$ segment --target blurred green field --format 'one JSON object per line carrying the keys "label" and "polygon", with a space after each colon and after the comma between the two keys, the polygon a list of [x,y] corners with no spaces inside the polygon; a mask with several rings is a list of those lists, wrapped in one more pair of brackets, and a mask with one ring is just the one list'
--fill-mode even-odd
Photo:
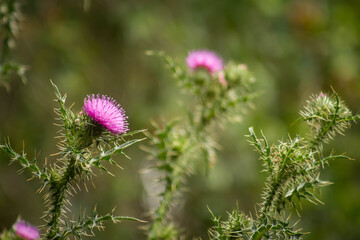
{"label": "blurred green field", "polygon": [[[248,109],[241,123],[228,124],[215,129],[222,148],[218,153],[220,159],[208,174],[201,170],[191,177],[172,214],[174,221],[178,223],[187,239],[195,237],[207,238],[207,230],[211,225],[208,205],[216,215],[224,217],[236,204],[246,213],[255,213],[255,203],[259,202],[264,180],[257,154],[249,144],[245,136],[250,126],[263,131],[271,143],[297,133],[305,134],[304,125],[295,123],[300,109],[311,94],[331,91],[331,85],[354,112],[360,112],[360,1],[310,0],[232,0],[224,1],[186,0],[180,1],[168,0],[140,1],[91,0],[87,11],[82,0],[44,1],[22,1],[22,19],[12,59],[29,66],[28,81],[25,85],[14,78],[9,91],[0,86],[0,139],[9,136],[14,149],[20,151],[24,145],[29,158],[36,154],[42,162],[55,160],[48,156],[57,151],[55,137],[58,130],[53,109],[56,105],[50,79],[57,84],[61,92],[68,94],[68,105],[74,103],[73,108],[80,110],[86,95],[94,93],[106,94],[119,101],[129,117],[130,129],[153,129],[149,120],[170,119],[182,112],[179,101],[189,102],[189,96],[181,92],[170,73],[159,59],[144,55],[146,50],[163,50],[184,66],[188,51],[202,48],[214,50],[225,59],[247,64],[257,80],[256,87],[261,94],[254,102],[255,109]],[[360,239],[360,128],[355,124],[345,135],[339,137],[327,147],[327,152],[336,149],[336,153],[346,153],[355,161],[336,161],[324,170],[322,178],[335,183],[323,189],[319,198],[326,204],[317,206],[306,203],[302,205],[302,219],[297,226],[310,234],[304,239]],[[99,212],[108,212],[116,205],[116,214],[132,216],[148,220],[150,200],[143,183],[145,178],[144,169],[152,165],[146,154],[135,145],[125,152],[133,159],[117,158],[123,169],[111,168],[116,178],[98,172],[93,184],[87,184],[89,193],[83,188],[73,200],[72,215],[76,218],[79,212],[90,211],[96,205]],[[34,194],[40,185],[35,181],[26,182],[30,174],[17,174],[18,164],[9,165],[8,157],[0,153],[0,230],[12,226],[18,215],[36,225],[41,225],[44,208],[41,194]],[[105,231],[97,233],[95,239],[146,239],[142,223],[124,222],[116,225],[107,224]]]}

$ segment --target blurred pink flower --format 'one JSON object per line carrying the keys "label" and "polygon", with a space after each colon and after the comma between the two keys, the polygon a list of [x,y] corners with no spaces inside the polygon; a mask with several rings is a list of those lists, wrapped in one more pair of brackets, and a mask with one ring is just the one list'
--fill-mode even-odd
{"label": "blurred pink flower", "polygon": [[212,75],[212,73],[223,70],[223,63],[221,58],[219,57],[213,52],[206,50],[197,50],[199,51],[194,51],[189,53],[188,57],[186,58],[186,62],[189,68],[194,69],[201,68],[199,67],[206,68]]}
{"label": "blurred pink flower", "polygon": [[114,134],[119,134],[124,133],[128,131],[128,122],[126,121],[127,117],[125,114],[125,112],[117,102],[113,99],[104,95],[100,96],[99,94],[95,96],[94,94],[90,96],[87,96],[84,100],[84,105],[83,109],[93,120],[101,125],[110,131]]}
{"label": "blurred pink flower", "polygon": [[20,237],[27,240],[33,240],[38,239],[41,237],[37,228],[28,224],[23,221],[20,221],[16,223],[14,227],[16,234]]}

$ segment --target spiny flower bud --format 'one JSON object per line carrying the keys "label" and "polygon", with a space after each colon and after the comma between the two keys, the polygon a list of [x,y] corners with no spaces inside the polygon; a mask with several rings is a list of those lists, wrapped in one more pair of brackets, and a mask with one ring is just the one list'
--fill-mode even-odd
{"label": "spiny flower bud", "polygon": [[338,97],[335,92],[332,96],[328,96],[325,94],[321,93],[314,96],[308,100],[304,111],[300,111],[300,114],[304,120],[308,123],[313,130],[316,136],[316,139],[320,139],[324,141],[328,141],[334,137],[336,133],[342,134],[346,128],[350,127],[349,119],[351,119],[352,115],[351,111],[347,107],[342,100]]}

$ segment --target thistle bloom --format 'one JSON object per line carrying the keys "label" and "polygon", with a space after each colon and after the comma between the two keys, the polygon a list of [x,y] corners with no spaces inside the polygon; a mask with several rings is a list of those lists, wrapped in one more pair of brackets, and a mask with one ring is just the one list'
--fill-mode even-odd
{"label": "thistle bloom", "polygon": [[193,70],[201,67],[206,69],[212,74],[215,72],[222,71],[223,69],[223,63],[221,58],[219,57],[213,52],[205,50],[197,50],[199,51],[194,51],[189,53],[188,57],[186,58],[186,62],[189,68],[193,69]]}
{"label": "thistle bloom", "polygon": [[95,96],[94,94],[90,96],[87,96],[84,100],[84,105],[83,110],[96,122],[113,133],[114,134],[119,134],[124,133],[128,131],[128,122],[126,121],[127,117],[125,114],[125,112],[117,102],[113,99],[104,95],[100,96],[99,94]]}
{"label": "thistle bloom", "polygon": [[17,235],[18,236],[24,239],[29,240],[33,240],[38,239],[41,237],[37,228],[28,224],[23,221],[20,221],[15,224],[14,228]]}

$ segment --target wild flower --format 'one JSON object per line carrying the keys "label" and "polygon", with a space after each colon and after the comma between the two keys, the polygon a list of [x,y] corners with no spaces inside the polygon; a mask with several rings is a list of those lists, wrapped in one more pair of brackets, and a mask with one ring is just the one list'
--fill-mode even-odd
{"label": "wild flower", "polygon": [[[94,235],[94,229],[103,229],[106,221],[117,223],[123,220],[142,221],[136,218],[124,216],[115,216],[113,211],[104,215],[99,215],[95,207],[91,216],[81,213],[76,221],[68,220],[67,212],[71,205],[70,197],[76,194],[75,186],[79,188],[79,183],[84,183],[86,189],[85,181],[91,181],[94,174],[92,169],[97,168],[111,174],[106,167],[105,163],[118,165],[112,157],[117,154],[125,155],[124,149],[144,139],[127,139],[135,134],[143,131],[135,131],[125,134],[128,125],[124,111],[113,99],[105,96],[95,95],[88,96],[84,101],[83,111],[77,114],[70,108],[65,106],[66,96],[61,94],[56,85],[51,82],[55,90],[56,100],[60,105],[55,110],[61,123],[61,128],[58,145],[59,151],[55,156],[59,156],[53,164],[40,167],[36,158],[32,161],[27,158],[25,152],[18,153],[12,148],[8,139],[4,145],[0,145],[0,150],[8,154],[12,161],[20,163],[22,171],[28,170],[32,173],[33,177],[41,181],[42,185],[38,192],[47,191],[45,195],[45,205],[47,209],[43,218],[47,223],[44,227],[43,239],[53,240],[58,239],[69,239],[70,235],[80,240],[82,236]],[[22,237],[28,240],[37,239],[39,236],[33,228],[20,221],[13,229]],[[101,134],[106,129],[115,134]],[[0,237],[8,235],[12,232],[5,231]],[[4,238],[9,240],[15,238]]]}
{"label": "wild flower", "polygon": [[213,52],[206,50],[197,50],[199,51],[194,51],[189,53],[188,57],[186,58],[186,62],[189,68],[193,69],[194,70],[200,68],[204,68],[206,69],[212,74],[216,72],[221,71],[224,69],[222,59]]}
{"label": "wild flower", "polygon": [[36,227],[29,224],[21,220],[22,221],[19,221],[15,224],[14,229],[16,233],[16,235],[24,239],[29,240],[33,240],[41,238],[38,230]]}
{"label": "wild flower", "polygon": [[128,122],[126,121],[127,117],[122,107],[113,99],[104,95],[96,95],[92,94],[94,95],[88,96],[84,99],[84,105],[83,109],[94,121],[110,131],[116,135],[119,134],[124,133],[128,131]]}

